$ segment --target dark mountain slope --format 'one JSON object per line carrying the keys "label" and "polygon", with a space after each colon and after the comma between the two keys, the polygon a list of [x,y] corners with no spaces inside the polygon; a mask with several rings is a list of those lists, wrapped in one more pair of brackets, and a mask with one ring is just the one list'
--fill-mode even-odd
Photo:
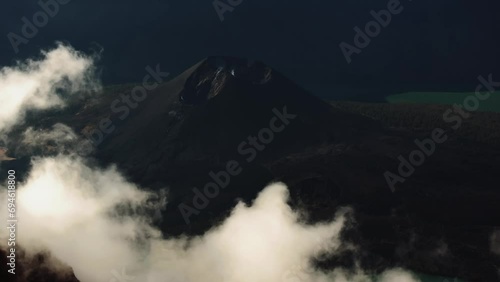
{"label": "dark mountain slope", "polygon": [[[203,230],[211,224],[212,214],[222,214],[230,208],[237,197],[250,200],[268,183],[276,178],[265,164],[282,157],[324,144],[342,142],[358,142],[376,133],[377,124],[360,116],[337,110],[307,93],[287,79],[259,62],[254,63],[234,58],[209,58],[179,77],[156,90],[100,145],[97,156],[105,162],[118,163],[134,181],[156,188],[168,185],[172,198],[167,213],[167,222],[172,221],[167,231],[176,233],[183,231],[186,227],[195,232]],[[210,181],[209,172],[217,172],[225,169],[226,163],[235,159],[243,168],[242,174],[235,177],[221,195],[211,201],[206,211],[201,214],[187,227],[176,206],[181,203],[191,203],[193,196],[192,187],[201,188]],[[242,142],[247,142],[250,135],[255,136],[264,128],[269,128],[276,111],[295,116],[282,132],[275,133],[273,139],[261,151],[257,151],[255,160],[247,161],[253,156],[248,153],[242,154],[238,148]],[[251,146],[243,146],[246,152]]]}
{"label": "dark mountain slope", "polygon": [[[429,138],[434,125],[417,129],[405,123],[398,127],[372,114],[377,113],[392,120],[407,118],[406,110],[397,114],[384,108],[375,108],[367,112],[339,106],[333,107],[309,94],[281,75],[261,63],[234,58],[213,57],[201,62],[178,77],[148,93],[147,97],[122,120],[119,114],[110,110],[110,104],[123,93],[129,94],[133,86],[119,87],[98,98],[87,99],[64,111],[49,112],[28,121],[31,126],[48,128],[58,121],[67,124],[83,135],[93,131],[103,118],[110,118],[116,127],[96,148],[95,157],[102,164],[116,163],[132,181],[154,189],[169,187],[169,201],[161,227],[165,234],[176,235],[183,233],[199,234],[224,217],[237,199],[251,200],[269,181],[281,180],[288,184],[292,195],[292,204],[309,210],[309,221],[331,219],[338,206],[354,206],[357,224],[344,234],[345,239],[361,246],[361,251],[320,262],[325,267],[340,265],[352,266],[355,259],[361,260],[362,267],[381,270],[385,267],[400,265],[420,272],[467,278],[471,281],[496,281],[500,258],[489,251],[490,233],[500,226],[500,193],[497,173],[500,168],[500,144],[472,137],[483,129],[471,127],[459,138],[455,137],[437,147],[435,153],[392,193],[384,177],[384,171],[397,172],[400,154],[406,158],[416,147],[413,140]],[[243,171],[230,179],[230,183],[197,214],[190,217],[190,224],[186,224],[178,208],[180,204],[193,205],[193,187],[203,188],[211,179],[208,173],[223,171],[230,160],[237,160]],[[277,111],[282,113],[285,108],[292,117],[282,131],[274,133],[274,137],[260,150],[255,150],[255,160],[247,150],[243,154],[237,148],[251,136],[256,136],[264,128],[268,128]],[[29,157],[19,146],[9,149],[17,159],[12,164],[21,165]],[[415,120],[427,119],[427,108],[412,112]]]}

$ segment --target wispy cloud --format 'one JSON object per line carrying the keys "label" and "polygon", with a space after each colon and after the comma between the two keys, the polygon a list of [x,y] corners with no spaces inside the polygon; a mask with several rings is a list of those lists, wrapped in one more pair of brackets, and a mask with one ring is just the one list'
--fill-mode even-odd
{"label": "wispy cloud", "polygon": [[490,242],[491,252],[495,254],[500,256],[500,230],[493,232],[490,238]]}
{"label": "wispy cloud", "polygon": [[65,104],[61,94],[72,94],[83,90],[87,91],[94,89],[98,86],[93,78],[93,62],[92,58],[81,53],[68,46],[59,43],[56,48],[49,51],[43,51],[40,60],[28,60],[24,62],[20,62],[14,67],[3,67],[0,71],[0,95],[2,102],[0,105],[0,133],[3,133],[22,120],[27,111],[32,110],[42,110],[57,107],[63,107]]}

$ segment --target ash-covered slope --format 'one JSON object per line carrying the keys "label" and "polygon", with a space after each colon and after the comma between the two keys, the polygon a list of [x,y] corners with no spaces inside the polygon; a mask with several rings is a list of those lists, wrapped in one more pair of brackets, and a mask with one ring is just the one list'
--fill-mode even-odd
{"label": "ash-covered slope", "polygon": [[[188,231],[198,233],[212,225],[214,221],[231,208],[237,198],[251,200],[267,183],[280,179],[279,175],[274,175],[268,164],[292,154],[307,151],[314,152],[323,144],[359,143],[371,136],[378,134],[376,123],[360,116],[336,110],[326,103],[311,95],[278,73],[261,63],[234,58],[213,57],[206,59],[177,78],[153,91],[130,115],[123,123],[117,123],[117,128],[98,146],[97,158],[106,163],[117,163],[134,181],[153,188],[169,187],[169,205],[166,212],[165,231],[176,234]],[[185,219],[178,207],[180,203],[193,207],[194,187],[202,190],[207,183],[214,182],[209,173],[224,171],[229,161],[236,161],[241,169],[241,173],[231,179],[228,185],[200,213],[189,217],[190,224],[186,226]],[[120,117],[111,117],[113,121]]]}
{"label": "ash-covered slope", "polygon": [[[452,137],[450,142],[438,145],[436,152],[403,183],[398,183],[397,193],[392,193],[383,174],[388,170],[398,171],[399,155],[406,157],[415,149],[414,138],[422,140],[430,136],[431,132],[415,131],[411,129],[388,129],[368,118],[332,107],[310,95],[290,81],[261,63],[238,59],[217,57],[205,60],[176,79],[158,89],[99,147],[98,156],[101,160],[118,163],[133,180],[154,188],[169,186],[171,196],[163,224],[166,233],[201,232],[225,215],[236,198],[252,199],[261,187],[269,181],[282,180],[290,185],[295,204],[308,209],[312,221],[329,219],[340,205],[355,206],[359,226],[346,237],[364,248],[362,253],[350,254],[326,263],[352,265],[356,257],[368,267],[377,269],[389,265],[402,265],[421,272],[465,277],[475,281],[496,279],[498,258],[491,253],[489,246],[490,235],[500,223],[500,209],[496,206],[500,198],[495,171],[500,168],[498,146],[472,143]],[[226,170],[227,163],[236,160],[242,169],[216,196],[200,209],[195,207],[193,186],[201,190],[214,179],[209,174]],[[250,145],[249,136],[258,136],[261,129],[268,128],[277,111],[290,117],[282,131],[274,133],[268,144]],[[180,204],[197,209],[195,214],[179,210]],[[190,225],[184,224],[188,216]]]}
{"label": "ash-covered slope", "polygon": [[[372,130],[369,120],[358,116],[334,110],[331,106],[310,95],[287,79],[259,62],[252,63],[238,58],[208,58],[181,76],[155,90],[136,110],[131,111],[131,115],[99,146],[99,156],[129,168],[138,181],[158,181],[158,172],[169,174],[167,167],[188,162],[199,161],[224,162],[239,155],[237,145],[248,139],[248,135],[257,135],[261,129],[270,127],[270,123],[277,114],[279,119],[272,124],[279,128],[285,124],[286,129],[274,135],[272,139],[258,155],[260,160],[300,151],[311,145],[334,141],[337,138],[354,138],[351,132],[362,128]],[[282,118],[290,120],[282,122]]]}
{"label": "ash-covered slope", "polygon": [[[96,143],[95,157],[103,164],[116,164],[134,182],[153,189],[169,187],[168,203],[161,226],[165,234],[177,235],[183,233],[199,234],[222,219],[238,199],[250,200],[270,181],[282,180],[289,185],[294,205],[309,210],[311,221],[330,219],[340,206],[354,206],[357,225],[345,234],[345,239],[360,246],[360,250],[321,262],[323,267],[338,265],[353,266],[358,259],[364,268],[379,270],[389,266],[403,266],[420,272],[467,278],[471,281],[495,281],[500,259],[490,251],[490,235],[500,224],[500,192],[496,173],[500,167],[500,149],[498,145],[456,138],[439,145],[431,156],[392,193],[383,174],[388,170],[396,172],[399,164],[398,155],[406,157],[416,148],[413,140],[429,138],[431,132],[406,128],[388,128],[360,112],[346,111],[319,100],[264,64],[236,58],[212,57],[197,64],[178,77],[149,91],[143,100],[129,105],[122,99],[130,95],[134,86],[118,87],[108,95],[79,104],[65,112],[35,118],[28,124],[37,127],[50,126],[57,122],[65,123],[83,136],[90,136]],[[234,172],[228,181],[218,176],[220,190],[202,201],[193,188],[203,191],[207,184],[216,182],[213,176],[230,170]],[[22,164],[27,158],[19,148],[9,148],[15,164]],[[108,133],[96,134],[102,119],[111,120],[113,129]],[[415,119],[426,113],[415,113]]]}

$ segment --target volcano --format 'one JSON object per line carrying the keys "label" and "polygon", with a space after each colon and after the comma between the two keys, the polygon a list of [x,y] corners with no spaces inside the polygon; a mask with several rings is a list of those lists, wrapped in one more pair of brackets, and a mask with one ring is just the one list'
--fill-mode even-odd
{"label": "volcano", "polygon": [[[177,77],[155,88],[125,117],[122,113],[110,110],[110,105],[122,95],[129,95],[136,85],[125,85],[106,88],[103,94],[74,101],[66,109],[29,116],[26,123],[13,131],[12,138],[18,141],[9,146],[10,164],[22,171],[28,171],[30,154],[20,141],[27,126],[43,131],[58,123],[64,124],[95,145],[91,155],[100,166],[115,164],[131,181],[154,190],[168,187],[169,201],[159,225],[165,235],[201,234],[225,218],[238,198],[249,203],[266,184],[280,180],[289,186],[293,207],[306,210],[308,222],[319,222],[330,219],[339,207],[350,206],[354,209],[354,226],[344,232],[343,239],[360,247],[361,252],[350,252],[318,262],[318,267],[329,268],[336,266],[354,267],[359,260],[363,268],[380,271],[387,267],[400,266],[419,272],[451,277],[456,276],[472,281],[497,281],[500,258],[490,251],[490,236],[500,225],[500,193],[497,174],[500,168],[500,148],[498,140],[478,137],[485,132],[498,132],[500,123],[492,123],[493,128],[474,128],[454,134],[450,132],[448,141],[438,145],[422,166],[392,190],[385,177],[386,171],[397,171],[401,161],[398,156],[404,156],[415,150],[414,139],[422,140],[431,135],[434,128],[430,123],[438,119],[442,109],[436,106],[394,106],[388,107],[369,104],[355,105],[344,102],[328,103],[317,98],[262,62],[230,57],[210,57],[200,62]],[[214,176],[227,171],[229,162],[234,172],[229,180],[215,177],[222,182],[216,197],[196,194],[210,183],[217,182]],[[112,129],[96,142],[95,133],[103,119],[112,121]],[[492,113],[473,113],[473,121],[500,120],[500,115]],[[38,149],[41,154],[54,155],[53,144],[46,144]],[[411,110],[413,118],[423,123],[415,125],[404,121]],[[201,204],[196,198],[206,198]],[[186,225],[186,210],[190,214]]]}

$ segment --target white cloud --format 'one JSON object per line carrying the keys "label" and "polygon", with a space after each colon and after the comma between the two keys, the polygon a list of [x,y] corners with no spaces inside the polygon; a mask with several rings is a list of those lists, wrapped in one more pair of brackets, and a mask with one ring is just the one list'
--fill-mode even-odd
{"label": "white cloud", "polygon": [[58,93],[74,93],[81,90],[87,90],[97,87],[92,77],[93,71],[93,60],[70,47],[58,43],[56,48],[52,50],[42,52],[42,59],[38,60],[28,60],[23,63],[19,62],[17,66],[13,67],[3,67],[0,71],[0,97],[2,101],[0,104],[0,133],[3,133],[22,120],[25,114],[29,110],[36,109],[40,110],[64,106],[63,100]]}
{"label": "white cloud", "polygon": [[500,256],[500,231],[497,231],[493,232],[490,238],[490,242],[491,252],[495,254]]}
{"label": "white cloud", "polygon": [[27,128],[23,134],[18,151],[21,150],[23,154],[34,154],[35,152],[58,153],[71,153],[76,152],[81,155],[90,152],[93,148],[93,147],[90,141],[79,136],[68,126],[60,123],[55,123],[51,129],[40,129],[36,130],[31,127]]}
{"label": "white cloud", "polygon": [[[345,211],[340,211],[332,222],[310,225],[302,224],[298,214],[287,205],[288,191],[284,184],[273,184],[264,189],[250,207],[240,202],[225,221],[202,236],[192,238],[162,239],[160,232],[150,225],[150,221],[136,212],[145,206],[151,194],[126,181],[113,167],[105,170],[90,169],[80,157],[59,156],[35,160],[27,181],[19,185],[18,192],[19,218],[22,225],[18,232],[18,243],[31,252],[47,250],[57,259],[72,267],[78,279],[84,282],[104,282],[117,281],[113,276],[123,275],[131,281],[228,282],[279,281],[289,282],[304,281],[320,282],[325,281],[372,281],[360,270],[353,274],[340,269],[330,272],[317,271],[309,262],[322,254],[334,254],[343,246],[338,236],[346,220]],[[394,270],[384,274],[382,278],[384,282],[402,281],[411,282],[417,281],[404,271]],[[4,194],[0,200],[0,211],[6,211]],[[128,211],[125,215],[117,216],[117,211],[126,207]],[[1,230],[0,239],[5,243],[6,231]]]}
{"label": "white cloud", "polygon": [[[111,269],[135,262],[136,255],[133,241],[146,236],[158,237],[159,233],[150,226],[146,219],[140,216],[120,216],[116,213],[118,207],[126,207],[134,211],[145,204],[150,194],[140,190],[134,185],[129,183],[113,168],[105,170],[94,170],[85,165],[83,160],[76,157],[60,157],[38,159],[33,161],[33,168],[26,182],[18,184],[17,207],[20,226],[17,233],[17,243],[31,253],[48,250],[57,259],[73,267],[76,275],[84,281],[104,281]],[[6,200],[4,193],[1,200],[2,214],[6,211]],[[3,242],[7,242],[5,229],[0,234]]]}

